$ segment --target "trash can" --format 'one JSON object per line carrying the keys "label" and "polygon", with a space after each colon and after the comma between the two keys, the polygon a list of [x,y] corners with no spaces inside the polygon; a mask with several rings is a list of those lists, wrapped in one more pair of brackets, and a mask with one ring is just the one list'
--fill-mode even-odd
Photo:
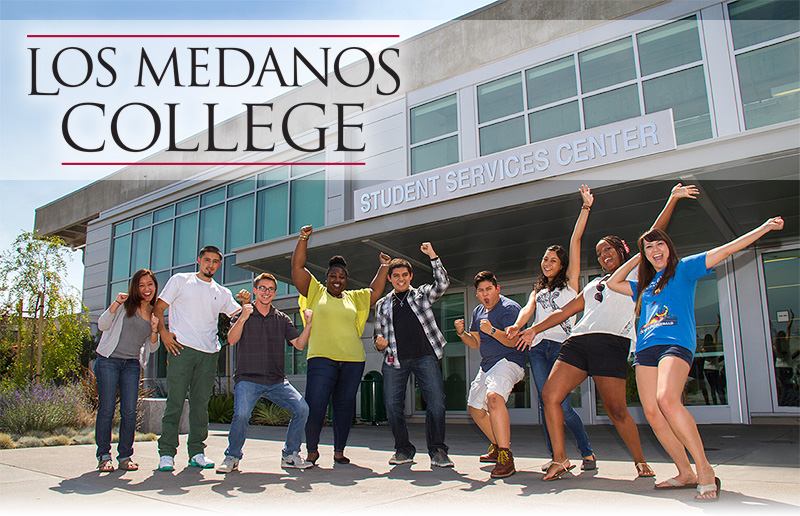
{"label": "trash can", "polygon": [[377,371],[370,371],[364,377],[361,382],[361,420],[365,422],[370,422],[374,425],[387,420],[383,392],[383,381],[381,373]]}

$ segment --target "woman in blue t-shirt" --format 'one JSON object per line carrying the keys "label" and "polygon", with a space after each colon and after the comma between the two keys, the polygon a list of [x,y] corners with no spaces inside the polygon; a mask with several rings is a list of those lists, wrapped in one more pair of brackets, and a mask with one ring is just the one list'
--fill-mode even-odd
{"label": "woman in blue t-shirt", "polygon": [[[747,247],[769,231],[783,229],[784,222],[779,216],[768,220],[759,227],[731,242],[706,252],[687,257],[679,261],[673,243],[663,230],[653,228],[638,239],[640,252],[612,275],[606,285],[614,291],[635,297],[638,317],[638,333],[634,365],[636,370],[637,386],[646,417],[654,432],[678,469],[678,475],[655,485],[660,489],[697,487],[697,500],[711,501],[718,500],[721,483],[707,459],[695,421],[681,402],[681,394],[690,370],[696,345],[695,335],[694,302],[696,282],[718,264],[733,254]],[[638,281],[625,281],[628,275],[638,263]],[[696,475],[692,468],[685,450],[695,459]],[[647,260],[640,260],[642,252]]]}

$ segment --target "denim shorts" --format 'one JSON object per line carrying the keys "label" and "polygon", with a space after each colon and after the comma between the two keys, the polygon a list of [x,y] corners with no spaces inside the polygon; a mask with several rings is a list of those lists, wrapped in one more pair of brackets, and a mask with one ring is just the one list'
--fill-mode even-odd
{"label": "denim shorts", "polygon": [[686,362],[691,367],[693,360],[693,353],[683,346],[675,345],[658,345],[635,351],[634,367],[638,365],[650,367],[657,367],[661,359],[670,356],[678,357]]}

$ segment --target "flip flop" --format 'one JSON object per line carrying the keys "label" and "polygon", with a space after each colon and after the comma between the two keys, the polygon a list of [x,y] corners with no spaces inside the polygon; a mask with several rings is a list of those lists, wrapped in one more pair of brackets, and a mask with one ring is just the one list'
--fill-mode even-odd
{"label": "flip flop", "polygon": [[[697,494],[695,497],[695,501],[702,502],[713,502],[718,501],[721,493],[721,480],[717,477],[715,477],[715,484],[697,485]],[[704,498],[703,495],[713,491],[715,491],[716,496],[713,498]]]}
{"label": "flip flop", "polygon": [[662,482],[654,484],[654,489],[666,490],[673,489],[682,489],[693,488],[697,487],[697,483],[687,483],[685,484],[678,481],[674,478],[670,478]]}
{"label": "flip flop", "polygon": [[[557,480],[565,474],[575,468],[576,466],[571,464],[567,467],[568,459],[561,463],[553,461],[550,467],[557,466],[561,469],[548,478],[546,475],[542,477],[542,481],[552,481]],[[551,470],[548,468],[548,472]]]}

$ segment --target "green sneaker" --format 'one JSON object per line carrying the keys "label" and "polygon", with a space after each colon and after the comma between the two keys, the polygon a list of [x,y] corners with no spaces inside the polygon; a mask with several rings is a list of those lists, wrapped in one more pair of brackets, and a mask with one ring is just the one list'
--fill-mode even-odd
{"label": "green sneaker", "polygon": [[213,468],[214,466],[214,462],[210,461],[203,453],[199,453],[190,458],[188,465],[190,466],[199,467],[204,469]]}

